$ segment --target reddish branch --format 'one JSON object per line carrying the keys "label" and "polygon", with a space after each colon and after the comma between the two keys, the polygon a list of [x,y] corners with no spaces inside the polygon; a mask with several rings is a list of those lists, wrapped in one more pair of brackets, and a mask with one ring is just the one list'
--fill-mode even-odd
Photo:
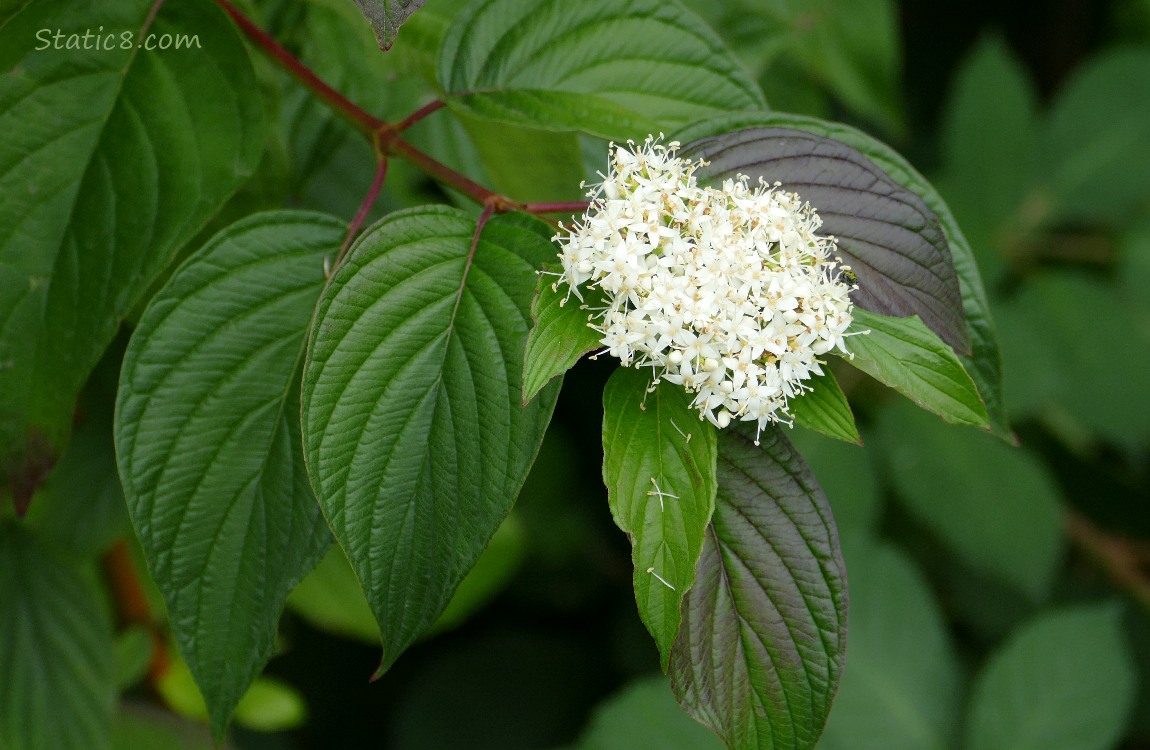
{"label": "reddish branch", "polygon": [[170,665],[165,635],[154,620],[146,594],[139,578],[135,561],[125,541],[120,538],[103,556],[103,565],[121,626],[139,625],[148,629],[152,639],[152,652],[148,672],[148,682],[154,686],[167,671]]}
{"label": "reddish branch", "polygon": [[324,82],[305,65],[227,0],[214,0],[229,15],[245,35],[283,69],[368,137],[381,160],[389,154],[406,160],[430,176],[496,212],[519,210],[535,213],[548,213],[547,206],[565,206],[569,204],[530,204],[544,206],[543,210],[530,208],[488,189],[429,156],[402,138],[400,134],[409,127],[443,106],[441,101],[432,102],[398,123],[393,125],[370,114]]}
{"label": "reddish branch", "polygon": [[1066,510],[1064,517],[1064,523],[1069,537],[1073,544],[1096,562],[1114,584],[1125,590],[1143,607],[1150,613],[1150,548],[1147,544],[1118,535],[1108,533],[1097,526],[1085,516],[1073,510]]}

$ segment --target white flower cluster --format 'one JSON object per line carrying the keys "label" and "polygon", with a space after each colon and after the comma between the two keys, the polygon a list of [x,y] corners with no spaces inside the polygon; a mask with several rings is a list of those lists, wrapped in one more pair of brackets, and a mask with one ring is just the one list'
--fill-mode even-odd
{"label": "white flower cluster", "polygon": [[608,176],[587,195],[592,199],[583,221],[559,236],[563,269],[561,279],[581,301],[580,286],[588,283],[606,292],[607,306],[592,311],[591,327],[600,332],[606,351],[631,367],[652,366],[656,378],[682,385],[695,395],[693,406],[721,429],[734,419],[757,422],[759,431],[771,422],[791,422],[787,401],[810,388],[802,382],[822,372],[818,357],[836,347],[845,352],[844,335],[852,320],[850,294],[853,275],[833,254],[835,239],[815,234],[822,222],[813,209],[796,195],[765,184],[750,189],[746,176],[724,182],[721,189],[698,186],[694,173],[704,162],[687,162],[675,156],[678,143],[663,146],[650,137],[641,148],[614,147]]}

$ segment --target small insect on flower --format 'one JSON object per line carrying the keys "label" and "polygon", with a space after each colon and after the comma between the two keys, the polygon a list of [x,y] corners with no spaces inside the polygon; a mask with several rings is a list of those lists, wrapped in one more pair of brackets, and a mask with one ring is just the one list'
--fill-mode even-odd
{"label": "small insect on flower", "polygon": [[582,300],[581,287],[597,287],[607,294],[608,304],[592,312],[590,325],[601,334],[603,349],[627,366],[652,368],[654,379],[680,384],[694,395],[693,406],[707,419],[721,428],[736,420],[757,422],[759,431],[772,422],[790,423],[789,400],[810,389],[805,381],[823,373],[819,357],[836,348],[843,351],[853,308],[848,295],[859,278],[835,257],[835,239],[817,234],[822,222],[813,208],[794,194],[761,182],[752,188],[744,175],[715,187],[698,185],[695,172],[706,163],[677,158],[678,143],[663,145],[652,136],[641,145],[613,146],[608,174],[587,194],[592,200],[582,219],[557,237],[564,270],[559,281]]}

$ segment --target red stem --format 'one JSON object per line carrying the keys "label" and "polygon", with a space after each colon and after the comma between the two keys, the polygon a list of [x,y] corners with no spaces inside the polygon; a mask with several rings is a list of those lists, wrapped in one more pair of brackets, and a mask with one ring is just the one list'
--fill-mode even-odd
{"label": "red stem", "polygon": [[349,250],[356,235],[366,219],[379,194],[386,177],[388,166],[387,156],[383,155],[379,160],[376,172],[368,192],[351,223],[344,241],[337,255],[333,269],[338,267]]}
{"label": "red stem", "polygon": [[435,100],[422,107],[394,126],[394,131],[398,132],[402,132],[434,112],[444,107],[445,103],[441,100]]}
{"label": "red stem", "polygon": [[588,208],[589,204],[587,201],[577,201],[575,202],[544,202],[523,204],[522,209],[526,212],[534,214],[563,213],[582,213]]}

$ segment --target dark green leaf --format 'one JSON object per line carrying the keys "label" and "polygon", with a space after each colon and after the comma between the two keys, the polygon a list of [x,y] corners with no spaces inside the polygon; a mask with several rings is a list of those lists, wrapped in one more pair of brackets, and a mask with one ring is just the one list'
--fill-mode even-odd
{"label": "dark green leaf", "polygon": [[[533,325],[527,337],[523,383],[523,402],[528,402],[552,379],[566,372],[583,356],[599,347],[601,335],[588,326],[589,314],[585,308],[586,304],[565,288],[556,288],[553,274],[540,275],[532,305]],[[597,290],[589,290],[582,293],[597,298],[603,294]]]}
{"label": "dark green leaf", "polygon": [[720,41],[699,19],[678,5],[657,0],[619,0],[609,3],[572,3],[561,0],[479,0],[469,5],[455,20],[444,39],[439,61],[438,78],[452,105],[490,120],[557,130],[577,130],[608,138],[641,138],[701,117],[723,112],[762,109],[765,105],[761,92]]}
{"label": "dark green leaf", "polygon": [[640,615],[658,645],[664,670],[680,626],[682,600],[693,584],[704,537],[714,508],[715,496],[716,429],[700,419],[698,411],[691,407],[691,396],[681,387],[663,381],[650,392],[651,378],[649,371],[623,367],[615,370],[604,390],[603,448],[604,452],[603,476],[614,521],[632,540],[633,582]]}
{"label": "dark green leaf", "polygon": [[933,530],[975,568],[1006,581],[1035,600],[1040,600],[1050,587],[1061,552],[1061,515],[1058,489],[1042,464],[1026,453],[978,432],[951,428],[907,405],[894,403],[880,415],[879,432],[894,488],[913,515]]}
{"label": "dark green leaf", "polygon": [[425,0],[355,0],[356,4],[368,20],[376,36],[380,49],[386,51],[390,49],[400,28],[405,21],[422,6]]}
{"label": "dark green leaf", "polygon": [[[0,143],[0,378],[0,467],[19,502],[27,499],[68,438],[77,393],[126,314],[183,243],[187,242],[254,168],[262,151],[261,107],[249,59],[238,34],[219,9],[206,0],[166,3],[152,19],[153,0],[110,3],[33,2],[0,29],[0,131],[6,134]],[[195,35],[200,46],[161,50],[121,49],[118,35],[113,49],[44,49],[40,30],[100,28],[143,34]]]}
{"label": "dark green leaf", "polygon": [[823,374],[814,376],[805,383],[813,389],[790,401],[790,410],[797,425],[819,432],[830,437],[861,445],[861,439],[856,428],[854,417],[847,400],[832,372],[825,365]]}
{"label": "dark green leaf", "polygon": [[678,700],[691,715],[717,732],[729,748],[769,750],[812,749],[821,733],[842,673],[846,639],[846,576],[831,511],[812,474],[776,426],[761,433],[762,447],[733,429],[720,433],[716,506],[699,563],[696,582],[684,602],[682,629],[671,659],[672,681]]}
{"label": "dark green leaf", "polygon": [[288,593],[316,562],[330,542],[304,470],[298,421],[300,364],[307,327],[324,282],[324,258],[336,252],[346,230],[340,222],[320,214],[297,212],[256,214],[220,233],[180,268],[147,309],[129,345],[122,370],[116,424],[118,459],[131,514],[153,575],[165,596],[175,637],[210,706],[214,732],[220,737],[231,712],[272,652],[276,622]]}
{"label": "dark green leaf", "polygon": [[857,368],[904,394],[917,404],[953,424],[988,425],[987,413],[974,384],[954,352],[917,318],[891,318],[855,308],[852,331],[870,331],[849,337],[847,347],[852,356],[848,361]]}
{"label": "dark green leaf", "polygon": [[1072,609],[1046,615],[1020,629],[987,663],[974,686],[965,750],[1108,750],[1121,742],[1137,687],[1128,647],[1125,643],[1118,606],[1104,605]]}
{"label": "dark green leaf", "polygon": [[311,334],[304,381],[303,420],[309,472],[331,527],[352,562],[380,626],[384,649],[381,669],[387,668],[439,615],[511,507],[537,451],[557,396],[556,386],[521,408],[523,359],[536,268],[555,255],[548,225],[520,214],[498,216],[487,223],[473,255],[470,250],[476,223],[463,212],[445,207],[426,207],[393,213],[366,233],[341,265],[321,299]]}
{"label": "dark green leaf", "polygon": [[115,682],[116,669],[111,626],[95,589],[75,571],[61,564],[24,529],[0,522],[0,675],[0,746],[7,750],[99,750],[110,747],[111,720],[116,697]]}
{"label": "dark green leaf", "polygon": [[890,547],[858,544],[845,548],[851,586],[850,638],[846,669],[819,750],[950,750],[962,701],[962,687],[959,666],[942,617],[920,572],[900,553]]}
{"label": "dark green leaf", "polygon": [[937,217],[945,234],[959,280],[967,331],[972,351],[971,357],[961,357],[966,370],[974,381],[990,415],[993,431],[1000,437],[1012,441],[1003,396],[1002,367],[997,338],[986,295],[971,248],[948,207],[934,187],[903,158],[887,146],[868,135],[848,126],[795,115],[761,113],[741,116],[737,115],[696,123],[677,135],[680,140],[688,141],[734,130],[752,127],[779,127],[794,128],[839,141],[857,149],[899,184],[921,197]]}
{"label": "dark green leaf", "polygon": [[717,183],[741,174],[749,176],[752,184],[762,180],[769,184],[779,183],[813,205],[822,221],[821,232],[838,238],[838,254],[858,276],[858,288],[850,295],[857,305],[878,313],[899,317],[917,315],[956,350],[967,350],[968,345],[959,286],[947,242],[937,219],[922,198],[898,184],[855,148],[827,137],[792,128],[760,127],[739,130],[691,142],[681,152],[684,158],[709,162],[698,171],[702,181]]}

